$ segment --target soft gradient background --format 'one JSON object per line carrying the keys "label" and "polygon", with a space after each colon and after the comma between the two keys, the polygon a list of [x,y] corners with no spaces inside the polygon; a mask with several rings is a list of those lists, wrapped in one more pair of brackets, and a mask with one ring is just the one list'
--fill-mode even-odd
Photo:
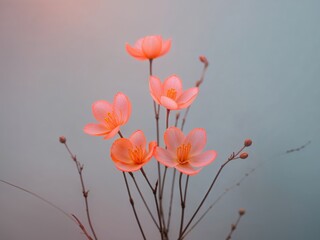
{"label": "soft gradient background", "polygon": [[[232,239],[254,240],[287,239],[293,240],[316,239],[320,234],[319,186],[320,178],[319,146],[320,60],[320,2],[316,0],[270,0],[266,1],[246,0],[155,1],[145,0],[126,1],[70,0],[0,0],[0,107],[1,112],[0,159],[0,178],[29,189],[50,200],[68,212],[74,213],[85,222],[85,215],[79,180],[74,164],[64,148],[58,141],[59,135],[65,135],[71,148],[85,166],[84,175],[88,189],[93,221],[100,239],[141,239],[128,199],[121,173],[117,171],[109,158],[110,141],[85,135],[82,130],[86,123],[94,121],[91,111],[91,104],[98,99],[112,100],[115,93],[121,91],[129,96],[133,105],[132,117],[122,131],[127,136],[138,128],[145,130],[149,140],[155,139],[152,100],[148,93],[148,63],[134,60],[125,51],[124,45],[146,35],[160,34],[165,38],[172,38],[172,48],[169,54],[155,61],[154,73],[162,79],[176,72],[183,79],[185,87],[193,86],[200,75],[202,66],[197,57],[203,53],[210,61],[206,79],[187,119],[186,132],[195,127],[205,127],[208,133],[207,147],[218,151],[219,155],[217,161],[191,180],[187,206],[194,209],[220,165],[232,151],[236,151],[248,136],[255,142],[249,150],[250,159],[232,162],[223,173],[206,206],[253,168],[258,168],[221,200],[187,239],[225,239],[240,207],[245,207],[247,211]],[[85,239],[77,226],[59,212],[32,196],[0,183],[0,240],[48,240],[63,239],[74,240]],[[140,214],[149,240],[159,238],[146,212],[141,209]],[[285,155],[286,150],[301,146],[310,140],[311,144],[302,150]],[[176,229],[179,224],[177,218],[172,221]],[[153,171],[154,163],[146,168]],[[174,214],[179,215],[179,210],[176,206]],[[139,208],[141,202],[135,197]]]}

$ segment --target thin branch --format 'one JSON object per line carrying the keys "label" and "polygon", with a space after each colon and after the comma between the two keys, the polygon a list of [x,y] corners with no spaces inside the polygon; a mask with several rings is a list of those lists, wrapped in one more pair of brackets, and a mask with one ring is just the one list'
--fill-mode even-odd
{"label": "thin branch", "polygon": [[146,240],[146,238],[143,230],[139,219],[136,211],[133,198],[132,198],[128,183],[127,178],[125,174],[125,172],[123,172],[123,176],[125,181],[125,183],[127,190],[129,198],[129,201],[132,207],[136,220],[138,224],[139,228],[144,240]]}
{"label": "thin branch", "polygon": [[88,222],[93,235],[95,240],[99,240],[98,239],[96,234],[91,220],[89,206],[88,199],[88,195],[89,191],[87,190],[86,190],[84,182],[82,173],[84,166],[84,165],[79,162],[76,157],[77,156],[73,154],[69,148],[66,142],[63,142],[66,148],[75,164],[79,175],[82,189],[82,193],[85,201],[86,213]]}
{"label": "thin branch", "polygon": [[145,200],[145,199],[140,189],[139,185],[138,185],[136,180],[132,172],[129,172],[129,174],[133,180],[135,185],[142,200],[144,204],[152,219],[158,229],[159,230],[160,230],[159,226],[154,217],[146,201]]}

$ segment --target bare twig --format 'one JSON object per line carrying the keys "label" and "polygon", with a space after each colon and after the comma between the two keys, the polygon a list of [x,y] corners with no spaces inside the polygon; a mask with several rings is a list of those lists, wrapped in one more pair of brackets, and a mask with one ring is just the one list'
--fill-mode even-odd
{"label": "bare twig", "polygon": [[87,190],[86,190],[83,178],[82,173],[84,166],[84,165],[79,162],[76,157],[71,151],[68,146],[65,139],[63,140],[65,141],[61,141],[61,137],[60,136],[60,141],[63,145],[64,144],[72,159],[75,163],[80,179],[82,189],[82,193],[85,201],[86,211],[87,219],[91,230],[95,240],[98,240],[96,233],[95,233],[93,225],[91,220],[89,206],[88,199],[88,195],[89,191]]}

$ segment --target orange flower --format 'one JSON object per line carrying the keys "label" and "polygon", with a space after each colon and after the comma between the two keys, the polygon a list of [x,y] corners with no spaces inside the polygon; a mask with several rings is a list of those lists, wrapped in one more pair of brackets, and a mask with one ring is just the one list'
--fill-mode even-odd
{"label": "orange flower", "polygon": [[204,129],[200,128],[196,128],[191,131],[186,137],[180,129],[175,127],[170,127],[165,131],[164,136],[164,141],[168,149],[165,149],[157,146],[154,155],[157,160],[161,163],[168,167],[174,167],[181,172],[188,175],[194,175],[200,172],[201,168],[209,164],[215,160],[217,154],[214,150],[210,150],[203,152],[206,142],[206,133]]}
{"label": "orange flower", "polygon": [[176,75],[172,75],[165,80],[164,83],[161,83],[160,79],[154,76],[150,76],[149,87],[151,95],[154,101],[168,109],[173,110],[178,110],[186,108],[192,104],[198,93],[198,88],[196,87],[191,88],[185,91],[182,90],[182,82],[180,78]]}
{"label": "orange flower", "polygon": [[152,158],[156,145],[157,145],[155,141],[149,142],[149,151],[146,150],[146,139],[144,134],[140,129],[131,135],[129,139],[125,138],[120,138],[115,141],[111,147],[111,157],[115,164],[118,169],[125,172],[131,172],[139,170],[144,165]]}
{"label": "orange flower", "polygon": [[161,36],[147,36],[145,37],[140,39],[135,43],[134,47],[130,46],[127,42],[126,45],[126,49],[129,54],[135,58],[139,60],[151,60],[164,55],[165,54],[170,50],[171,44],[171,40],[166,40],[164,41]]}
{"label": "orange flower", "polygon": [[127,123],[131,114],[131,105],[130,101],[128,97],[122,93],[117,93],[114,98],[114,102],[112,103],[102,100],[94,102],[92,106],[92,111],[94,116],[98,123],[91,123],[87,124],[84,128],[84,132],[90,135],[99,136],[103,136],[105,140],[111,138],[119,132],[121,126]]}

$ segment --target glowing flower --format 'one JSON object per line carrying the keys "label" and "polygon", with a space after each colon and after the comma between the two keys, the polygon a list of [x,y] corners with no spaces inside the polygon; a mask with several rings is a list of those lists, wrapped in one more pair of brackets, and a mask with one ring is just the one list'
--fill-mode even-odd
{"label": "glowing flower", "polygon": [[117,93],[114,98],[114,102],[112,103],[102,100],[97,101],[93,103],[92,107],[92,111],[94,116],[98,123],[91,123],[87,124],[84,128],[84,132],[91,135],[98,136],[103,136],[105,140],[111,138],[119,132],[120,126],[126,124],[131,114],[131,105],[130,101],[128,97],[122,93]]}
{"label": "glowing flower", "polygon": [[144,165],[152,158],[157,142],[153,141],[149,143],[149,151],[146,150],[146,139],[144,134],[140,129],[131,135],[129,139],[125,138],[120,138],[115,141],[111,147],[111,157],[114,162],[116,166],[119,170],[127,172],[131,172],[139,170]]}
{"label": "glowing flower", "polygon": [[168,167],[174,167],[181,172],[188,175],[194,175],[198,173],[201,169],[203,167],[209,164],[215,160],[217,154],[214,150],[210,150],[203,152],[206,142],[206,133],[204,129],[200,128],[194,128],[186,137],[183,133],[179,128],[174,127],[170,127],[165,131],[164,136],[164,141],[168,149],[166,149],[159,147],[156,148],[154,156],[161,163]]}
{"label": "glowing flower", "polygon": [[145,37],[140,39],[135,43],[134,47],[130,46],[127,42],[126,47],[126,49],[129,54],[135,58],[139,60],[151,60],[164,55],[165,54],[170,50],[171,44],[171,40],[166,40],[164,41],[161,36],[147,36]]}
{"label": "glowing flower", "polygon": [[154,76],[150,76],[149,85],[150,92],[152,97],[154,101],[168,109],[173,110],[177,110],[186,108],[191,105],[194,100],[198,94],[198,88],[196,87],[191,88],[185,91],[182,90],[182,82],[180,78],[176,75],[172,75],[165,80],[164,83],[161,83],[160,79]]}

